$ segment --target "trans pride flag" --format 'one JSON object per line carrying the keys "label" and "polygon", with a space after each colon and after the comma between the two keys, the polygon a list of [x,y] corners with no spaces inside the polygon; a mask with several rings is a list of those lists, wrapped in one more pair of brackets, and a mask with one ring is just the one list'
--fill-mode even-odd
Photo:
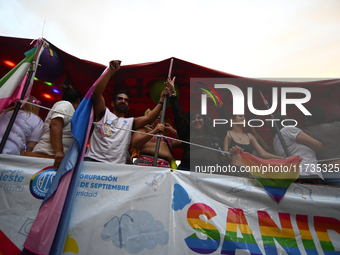
{"label": "trans pride flag", "polygon": [[298,156],[285,159],[274,159],[266,160],[258,158],[248,153],[238,151],[238,155],[239,154],[244,165],[247,166],[249,171],[254,177],[263,187],[270,196],[278,203],[282,199],[291,183],[299,177],[299,165],[300,157]]}
{"label": "trans pride flag", "polygon": [[89,90],[77,109],[71,121],[72,127],[72,134],[74,138],[60,166],[45,198],[24,244],[23,255],[30,254],[62,254],[66,237],[75,194],[78,184],[79,176],[81,169],[81,163],[83,159],[86,148],[88,138],[93,119],[93,112],[91,98],[93,89],[100,77]]}

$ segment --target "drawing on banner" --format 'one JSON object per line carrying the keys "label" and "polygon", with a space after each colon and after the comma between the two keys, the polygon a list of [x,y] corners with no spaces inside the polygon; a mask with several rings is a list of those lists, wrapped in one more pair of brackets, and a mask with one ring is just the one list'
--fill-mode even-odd
{"label": "drawing on banner", "polygon": [[295,188],[294,189],[294,194],[295,194],[300,197],[304,199],[304,200],[308,200],[306,199],[308,198],[313,201],[312,194],[312,189],[311,189],[307,187],[305,186],[307,185],[302,185],[296,184],[299,186]]}
{"label": "drawing on banner", "polygon": [[73,233],[73,229],[71,233],[67,233],[67,235],[63,251],[64,253],[67,252],[71,252],[77,254],[79,253],[79,248],[77,243],[74,238],[70,237],[77,234]]}
{"label": "drawing on banner", "polygon": [[191,200],[187,192],[181,185],[176,183],[175,185],[174,183],[174,189],[172,203],[172,209],[175,211],[181,210],[187,205],[191,203]]}
{"label": "drawing on banner", "polygon": [[150,212],[146,211],[129,210],[123,214],[119,217],[115,216],[105,223],[103,229],[101,233],[101,237],[103,241],[112,241],[113,245],[122,249],[124,247],[126,251],[132,254],[136,254],[142,251],[146,248],[150,250],[154,249],[158,245],[166,245],[169,240],[169,234],[164,230],[164,226],[162,222],[155,220],[153,216]]}
{"label": "drawing on banner", "polygon": [[56,172],[53,166],[49,166],[39,171],[33,175],[30,181],[30,191],[33,196],[38,199],[44,199],[45,196],[55,176]]}
{"label": "drawing on banner", "polygon": [[161,184],[165,177],[164,176],[162,173],[157,173],[159,174],[155,174],[151,183],[145,182],[146,185],[151,186],[154,191],[157,191],[157,187],[160,183]]}
{"label": "drawing on banner", "polygon": [[227,193],[234,193],[232,194],[236,193],[246,190],[251,191],[251,188],[249,184],[244,181],[244,183],[231,188]]}
{"label": "drawing on banner", "polygon": [[196,181],[196,183],[198,183],[204,180],[206,178],[197,178]]}
{"label": "drawing on banner", "polygon": [[27,236],[29,232],[34,221],[34,219],[27,218],[26,220],[20,229],[18,233],[23,235],[26,236]]}

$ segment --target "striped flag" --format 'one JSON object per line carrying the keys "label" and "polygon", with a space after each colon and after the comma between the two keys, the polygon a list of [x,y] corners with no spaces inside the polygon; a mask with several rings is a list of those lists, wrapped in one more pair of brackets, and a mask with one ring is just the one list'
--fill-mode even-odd
{"label": "striped flag", "polygon": [[67,232],[71,213],[80,174],[82,160],[83,160],[89,134],[93,119],[93,112],[91,98],[94,87],[99,79],[98,79],[88,92],[78,107],[71,121],[72,129],[71,133],[74,138],[60,166],[45,198],[24,244],[23,255],[30,254],[62,254]]}
{"label": "striped flag", "polygon": [[242,162],[248,169],[248,170],[254,177],[263,187],[270,196],[278,203],[282,199],[291,183],[296,180],[299,176],[299,164],[300,158],[299,156],[293,157],[286,159],[274,159],[266,160],[258,158],[248,153],[238,151],[238,153],[241,157]]}
{"label": "striped flag", "polygon": [[78,107],[79,111],[76,111],[71,121],[72,127],[72,131],[71,133],[74,138],[74,142],[78,147],[74,149],[74,153],[79,151],[78,163],[74,171],[72,182],[70,184],[64,205],[60,220],[56,234],[51,248],[50,255],[58,255],[63,253],[63,251],[66,239],[71,216],[74,201],[79,182],[79,178],[82,166],[82,163],[86,149],[94,114],[92,106],[91,97],[93,90],[94,86],[92,86],[81,103]]}
{"label": "striped flag", "polygon": [[[33,61],[39,62],[39,59],[44,47],[40,47],[38,54],[34,60],[37,49],[37,47],[36,47],[25,53],[26,57],[9,72],[5,76],[1,78],[0,83],[0,114],[3,109],[10,105],[14,101],[20,99],[21,94],[24,86],[28,78],[28,71]],[[34,70],[34,74],[30,77],[32,77],[24,99],[27,100],[30,94],[31,88],[33,84],[35,72]]]}

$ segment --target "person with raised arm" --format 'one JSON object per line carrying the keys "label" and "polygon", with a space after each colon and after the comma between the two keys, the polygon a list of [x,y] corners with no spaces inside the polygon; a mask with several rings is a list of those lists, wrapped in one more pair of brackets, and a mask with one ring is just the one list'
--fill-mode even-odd
{"label": "person with raised arm", "polygon": [[124,117],[129,108],[130,99],[126,92],[121,91],[116,93],[111,101],[111,105],[113,108],[112,113],[106,106],[103,94],[110,79],[120,68],[121,61],[117,60],[114,60],[110,62],[108,70],[101,77],[94,88],[92,98],[95,116],[95,126],[90,141],[89,147],[85,155],[85,161],[89,161],[109,163],[124,164],[126,161],[126,155],[131,139],[131,131],[128,130],[141,128],[148,124],[153,122],[158,116],[162,109],[162,107],[167,90],[164,90],[161,95],[158,103],[148,116],[134,117],[126,118]]}
{"label": "person with raised arm", "polygon": [[[212,120],[206,115],[202,115],[200,111],[191,111],[185,114],[182,111],[175,89],[175,77],[172,79],[169,78],[165,83],[169,90],[169,98],[173,112],[178,135],[181,140],[192,143],[192,145],[186,143],[182,143],[183,152],[182,156],[181,163],[178,167],[179,170],[202,172],[206,172],[209,167],[218,165],[220,166],[224,165],[227,158],[225,153],[223,151],[223,139],[227,131],[224,125],[218,125],[213,128]],[[228,114],[226,109],[217,99],[216,109],[221,119],[228,119]],[[210,91],[212,96],[216,97],[212,91]],[[207,149],[206,147],[212,148],[213,150]]]}

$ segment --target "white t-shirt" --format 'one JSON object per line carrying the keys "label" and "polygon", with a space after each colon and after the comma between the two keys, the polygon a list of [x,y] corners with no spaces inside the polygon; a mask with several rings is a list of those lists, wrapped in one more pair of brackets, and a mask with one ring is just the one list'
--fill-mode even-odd
{"label": "white t-shirt", "polygon": [[[307,177],[311,175],[318,175],[323,180],[322,173],[317,170],[317,161],[315,151],[310,148],[309,147],[299,143],[295,140],[297,136],[302,130],[296,127],[290,127],[285,127],[280,130],[289,152],[291,153],[291,156],[301,156],[302,160],[300,164],[300,176]],[[276,154],[279,156],[285,157],[286,155],[277,134],[273,141],[273,146]]]}
{"label": "white t-shirt", "polygon": [[66,101],[60,101],[55,103],[50,111],[47,116],[44,123],[43,134],[38,144],[34,148],[33,152],[42,153],[49,155],[55,155],[55,154],[50,138],[50,123],[52,119],[59,117],[63,119],[62,139],[63,147],[63,152],[66,153],[73,139],[71,135],[71,120],[73,115],[75,111],[73,106],[70,102]]}
{"label": "white t-shirt", "polygon": [[[307,129],[312,135],[315,139],[322,143],[323,149],[316,152],[316,156],[318,160],[323,160],[320,161],[324,171],[325,162],[324,161],[337,159],[340,158],[340,145],[339,141],[340,131],[340,122],[336,122],[330,123],[325,123],[312,126],[307,128]],[[323,172],[323,178],[340,178],[340,172],[338,172],[335,164],[334,169],[327,169],[333,172]]]}
{"label": "white t-shirt", "polygon": [[[109,163],[124,164],[126,160],[126,155],[131,139],[131,132],[120,129],[114,128],[112,126],[116,126],[120,128],[129,129],[131,130],[133,125],[133,118],[118,117],[106,108],[103,118],[98,122],[102,124],[95,124],[93,132],[90,141],[89,147],[86,153],[85,157],[89,157],[102,162]],[[110,121],[112,124],[111,127],[105,123],[110,124]]]}
{"label": "white t-shirt", "polygon": [[[2,153],[5,154],[19,155],[29,141],[38,142],[43,132],[43,121],[36,115],[32,113],[29,113],[23,110],[19,110],[18,114],[13,125],[10,133]],[[0,115],[0,142],[4,134],[9,123],[11,117],[14,111],[12,110],[4,114]]]}

